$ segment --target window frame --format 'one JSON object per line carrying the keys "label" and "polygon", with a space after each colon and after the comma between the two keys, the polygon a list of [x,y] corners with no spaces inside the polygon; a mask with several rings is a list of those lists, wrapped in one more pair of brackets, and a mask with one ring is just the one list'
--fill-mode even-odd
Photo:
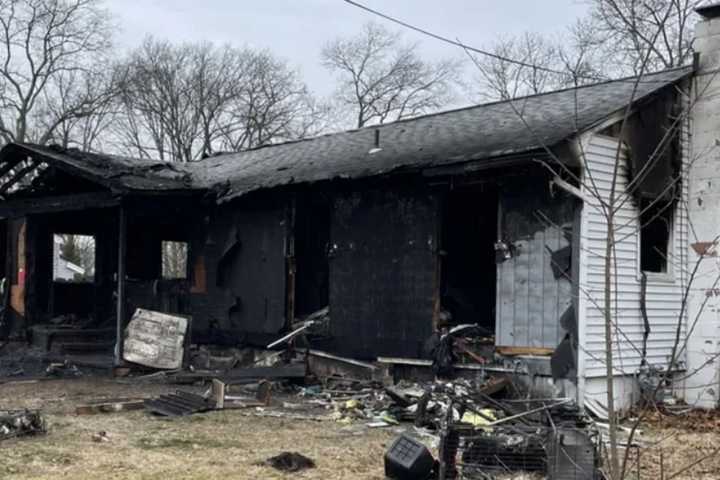
{"label": "window frame", "polygon": [[676,218],[677,214],[678,202],[673,201],[672,205],[668,207],[669,213],[669,223],[667,243],[667,250],[665,262],[666,267],[664,272],[646,271],[642,269],[642,224],[641,213],[644,207],[641,202],[637,210],[637,239],[636,246],[637,250],[636,267],[638,281],[644,275],[648,281],[671,283],[675,283],[675,269],[671,260],[675,253]]}
{"label": "window frame", "polygon": [[[97,262],[97,238],[95,234],[77,233],[58,231],[54,231],[51,233],[52,241],[52,251],[51,274],[52,282],[58,283],[82,285],[95,284],[97,274],[96,270]],[[58,278],[56,276],[56,267],[55,263],[56,259],[55,252],[55,239],[58,237],[62,237],[64,235],[70,235],[78,237],[87,237],[92,239],[93,247],[93,268],[91,277],[84,276],[82,280]],[[82,265],[78,265],[66,259],[64,260],[83,269]],[[61,259],[62,257],[61,249],[58,253],[57,259]]]}

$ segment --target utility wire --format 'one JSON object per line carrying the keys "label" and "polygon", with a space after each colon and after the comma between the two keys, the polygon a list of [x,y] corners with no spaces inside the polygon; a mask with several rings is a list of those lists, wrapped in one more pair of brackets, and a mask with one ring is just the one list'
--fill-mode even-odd
{"label": "utility wire", "polygon": [[[460,47],[467,50],[503,61],[525,67],[560,75],[569,75],[570,73],[566,71],[557,70],[513,59],[467,45],[459,41],[451,39],[410,24],[359,3],[353,0],[342,0],[349,4],[392,22],[422,34],[452,45]],[[598,80],[598,77],[593,77],[579,76],[582,78]]]}
{"label": "utility wire", "polygon": [[[345,3],[363,10],[367,12],[414,31],[451,45],[460,47],[466,50],[502,61],[524,67],[557,75],[567,76],[571,76],[577,79],[582,79],[596,82],[608,80],[609,79],[601,77],[579,74],[569,71],[564,71],[538,65],[507,57],[485,50],[473,47],[458,41],[432,32],[371,8],[356,1],[352,0],[343,0]],[[667,80],[640,80],[636,83],[667,83]],[[632,81],[636,81],[631,78],[623,80]]]}

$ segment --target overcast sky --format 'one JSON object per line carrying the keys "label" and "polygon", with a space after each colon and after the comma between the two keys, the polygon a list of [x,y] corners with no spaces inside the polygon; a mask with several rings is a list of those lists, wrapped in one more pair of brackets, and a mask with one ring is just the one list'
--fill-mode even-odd
{"label": "overcast sky", "polygon": [[[324,43],[338,36],[357,33],[364,23],[372,19],[384,21],[339,0],[108,0],[107,4],[120,27],[118,42],[126,48],[135,46],[148,34],[178,42],[207,40],[214,42],[268,49],[300,70],[310,89],[319,95],[326,95],[332,92],[333,80],[320,64],[319,55]],[[527,31],[550,33],[560,32],[582,15],[586,8],[581,0],[362,0],[364,4],[414,24],[475,46],[487,45],[500,35],[518,34]],[[456,55],[461,57],[465,54],[458,49],[407,30],[404,34],[406,39],[420,42],[420,50],[424,57],[431,59]],[[387,24],[392,29],[402,28]]]}

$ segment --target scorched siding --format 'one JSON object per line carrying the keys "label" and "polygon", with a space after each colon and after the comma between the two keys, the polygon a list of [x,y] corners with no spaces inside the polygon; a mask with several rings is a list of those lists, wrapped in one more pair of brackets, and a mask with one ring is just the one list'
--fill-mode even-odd
{"label": "scorched siding", "polygon": [[[583,179],[586,202],[583,210],[581,248],[581,264],[580,313],[584,312],[581,345],[580,355],[584,355],[585,377],[594,377],[606,375],[603,304],[605,279],[604,270],[607,224],[598,200],[592,193],[595,187],[603,200],[609,201],[613,168],[617,150],[617,139],[594,134],[589,140],[584,152],[588,166]],[[613,318],[618,329],[613,328],[614,360],[617,374],[634,374],[640,365],[644,326],[640,307],[641,289],[639,262],[639,210],[634,200],[628,200],[617,211],[615,221],[615,236],[617,240],[614,273],[611,287]],[[677,202],[668,261],[669,274],[662,278],[649,276],[647,283],[646,306],[651,331],[647,344],[647,359],[650,364],[656,366],[666,365],[674,342],[677,322],[680,315],[686,272],[681,266],[685,263],[687,239],[687,217],[681,202]],[[616,191],[624,197],[628,181],[624,150]],[[683,146],[687,136],[683,131]],[[683,184],[683,197],[687,188]]]}

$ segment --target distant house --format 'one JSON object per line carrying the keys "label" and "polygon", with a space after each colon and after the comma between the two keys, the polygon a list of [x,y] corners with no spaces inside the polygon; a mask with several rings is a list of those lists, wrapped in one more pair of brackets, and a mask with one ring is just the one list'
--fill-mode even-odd
{"label": "distant house", "polygon": [[[94,236],[97,250],[93,295],[86,295],[86,309],[98,318],[116,318],[120,334],[136,306],[192,315],[193,340],[262,346],[288,330],[293,319],[330,306],[330,337],[315,348],[363,359],[422,356],[422,345],[438,326],[473,323],[485,332],[493,365],[507,367],[543,382],[563,377],[564,394],[603,400],[606,388],[604,296],[607,284],[616,310],[611,329],[618,401],[627,406],[637,393],[637,374],[642,367],[667,368],[679,324],[682,339],[689,338],[677,372],[705,369],[717,377],[718,365],[707,360],[717,346],[704,352],[688,323],[708,294],[689,286],[690,266],[698,256],[699,241],[713,247],[710,232],[691,232],[690,222],[717,225],[720,197],[704,177],[716,175],[717,164],[700,171],[690,170],[691,160],[708,114],[719,123],[720,103],[704,103],[697,113],[686,114],[708,65],[702,63],[708,48],[720,53],[719,35],[708,35],[700,45],[700,70],[682,68],[482,105],[179,164],[25,144],[9,144],[0,151],[0,173],[22,164],[36,167],[39,173],[33,184],[12,194],[0,205],[8,240],[6,250],[16,329],[46,321],[58,308],[71,309],[47,287],[52,261],[51,236],[59,231]],[[611,278],[604,278],[607,228],[602,206],[613,193],[611,178],[617,167],[616,193],[627,199],[616,210],[615,255]],[[186,274],[163,278],[163,241],[187,244]],[[677,384],[678,392],[709,406],[717,402],[718,389],[701,394],[684,379]],[[720,33],[720,20],[709,16],[699,30]],[[19,179],[11,176],[0,188],[3,194]],[[713,319],[700,313],[701,325],[713,325]],[[697,204],[696,196],[704,191],[709,203]],[[702,335],[717,335],[718,331],[702,327]],[[627,117],[627,130],[618,128]]]}
{"label": "distant house", "polygon": [[53,280],[59,280],[72,281],[82,277],[85,275],[85,269],[82,267],[64,258],[61,253],[62,241],[58,236],[54,236],[53,265]]}

